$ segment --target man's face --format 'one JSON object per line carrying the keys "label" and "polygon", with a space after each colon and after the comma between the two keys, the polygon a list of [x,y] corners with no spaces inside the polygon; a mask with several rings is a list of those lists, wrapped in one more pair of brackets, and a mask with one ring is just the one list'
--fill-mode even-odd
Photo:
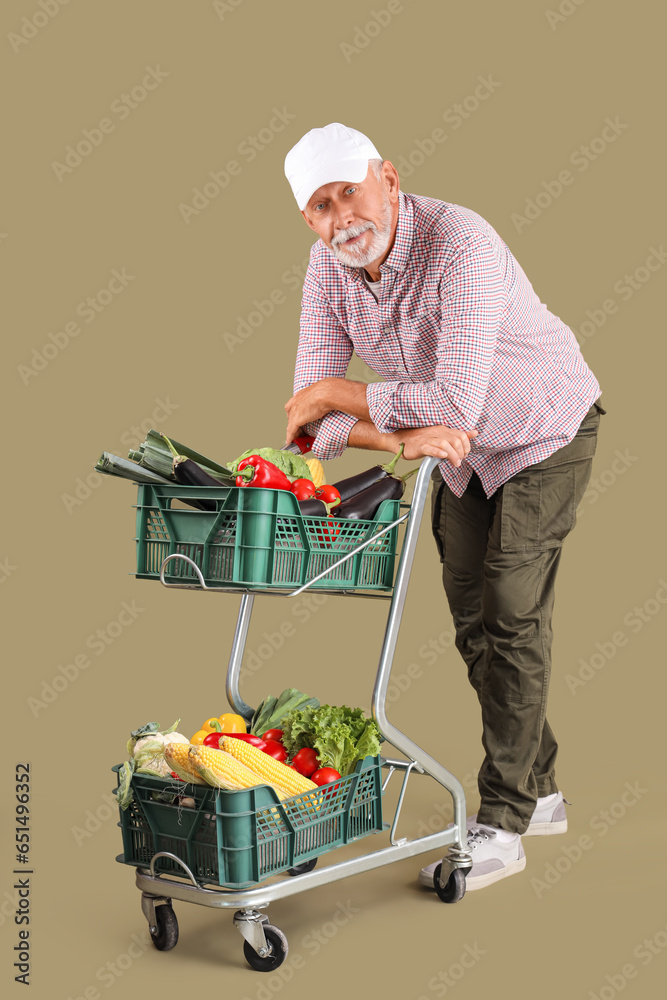
{"label": "man's face", "polygon": [[310,227],[325,243],[340,262],[352,267],[367,267],[372,264],[378,266],[386,258],[393,242],[398,214],[398,177],[394,167],[385,160],[379,179],[370,165],[365,179],[359,183],[335,182],[322,186],[313,194],[302,214]]}

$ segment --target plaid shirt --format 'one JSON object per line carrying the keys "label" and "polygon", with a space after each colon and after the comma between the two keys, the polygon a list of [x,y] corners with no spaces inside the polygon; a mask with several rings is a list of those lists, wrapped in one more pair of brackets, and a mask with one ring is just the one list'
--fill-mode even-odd
{"label": "plaid shirt", "polygon": [[[371,418],[379,432],[434,425],[479,430],[466,460],[457,468],[445,461],[439,464],[444,480],[456,495],[461,497],[475,469],[489,497],[516,472],[542,460],[571,441],[587,411],[600,394],[598,382],[586,364],[571,330],[540,301],[521,267],[491,225],[473,211],[460,206],[401,192],[395,242],[381,270],[381,290],[377,301],[357,269],[340,264],[321,240],[313,246],[304,283],[294,391],[327,377],[344,377],[353,351],[386,381],[369,384],[366,394]],[[306,428],[317,438],[312,451],[324,460],[342,455],[356,418],[336,410]]]}

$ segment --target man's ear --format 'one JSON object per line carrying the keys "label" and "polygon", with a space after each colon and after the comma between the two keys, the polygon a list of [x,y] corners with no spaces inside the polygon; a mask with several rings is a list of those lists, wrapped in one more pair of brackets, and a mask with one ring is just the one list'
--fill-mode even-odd
{"label": "man's ear", "polygon": [[381,174],[390,203],[397,203],[400,186],[399,176],[396,169],[390,161],[384,159],[381,170]]}
{"label": "man's ear", "polygon": [[306,213],[304,210],[301,210],[301,213],[304,219],[311,230],[316,231],[314,226],[311,222]]}

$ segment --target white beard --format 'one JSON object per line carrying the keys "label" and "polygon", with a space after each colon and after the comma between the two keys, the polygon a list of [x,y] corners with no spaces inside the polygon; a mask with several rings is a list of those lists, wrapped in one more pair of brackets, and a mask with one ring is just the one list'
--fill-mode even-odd
{"label": "white beard", "polygon": [[[357,226],[353,226],[341,231],[332,239],[331,250],[335,257],[342,263],[347,266],[360,268],[365,267],[382,256],[387,250],[391,237],[391,206],[387,198],[383,207],[379,229],[374,223],[368,221]],[[356,244],[346,247],[339,245],[352,238],[369,230],[373,233],[366,250]]]}

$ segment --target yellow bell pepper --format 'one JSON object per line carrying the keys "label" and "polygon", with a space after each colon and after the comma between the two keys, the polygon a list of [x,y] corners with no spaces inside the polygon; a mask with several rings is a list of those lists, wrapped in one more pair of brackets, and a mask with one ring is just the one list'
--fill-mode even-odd
{"label": "yellow bell pepper", "polygon": [[190,743],[194,745],[201,745],[206,737],[211,732],[204,729],[200,729],[200,730],[196,732],[190,740]]}
{"label": "yellow bell pepper", "polygon": [[218,720],[222,728],[222,732],[227,733],[247,733],[247,726],[245,721],[242,716],[232,713],[227,713],[220,716]]}
{"label": "yellow bell pepper", "polygon": [[201,730],[205,731],[207,734],[216,731],[222,731],[220,728],[220,720],[216,717],[212,717],[206,720],[205,720],[201,727]]}

